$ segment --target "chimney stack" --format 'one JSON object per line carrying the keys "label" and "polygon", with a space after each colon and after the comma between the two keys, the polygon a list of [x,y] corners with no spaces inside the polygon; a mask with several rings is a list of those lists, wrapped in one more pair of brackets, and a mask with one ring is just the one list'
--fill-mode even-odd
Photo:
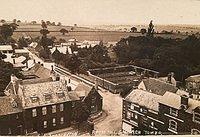
{"label": "chimney stack", "polygon": [[36,62],[34,58],[33,62],[35,65]]}
{"label": "chimney stack", "polygon": [[172,83],[172,74],[170,72],[167,77],[167,81],[168,83]]}
{"label": "chimney stack", "polygon": [[15,62],[15,58],[13,58],[13,64],[17,63]]}
{"label": "chimney stack", "polygon": [[188,107],[188,103],[189,97],[186,95],[181,95],[181,106],[182,106],[186,109]]}

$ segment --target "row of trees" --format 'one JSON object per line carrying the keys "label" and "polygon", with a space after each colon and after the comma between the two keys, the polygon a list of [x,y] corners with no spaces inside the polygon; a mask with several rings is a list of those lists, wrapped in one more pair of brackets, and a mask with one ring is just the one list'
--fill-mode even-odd
{"label": "row of trees", "polygon": [[107,48],[105,46],[101,45],[101,41],[100,44],[95,46],[96,47],[92,47],[86,48],[88,47],[82,48],[72,48],[72,50],[74,50],[78,51],[78,54],[68,55],[70,54],[63,54],[56,50],[55,51],[52,55],[52,57],[55,61],[55,62],[64,66],[69,69],[72,73],[82,73],[86,74],[86,71],[89,69],[99,67],[103,67],[104,64],[112,62],[108,54]]}
{"label": "row of trees", "polygon": [[123,64],[129,64],[129,63],[155,70],[159,71],[163,76],[170,72],[174,72],[177,79],[178,80],[182,81],[190,75],[200,73],[200,38],[198,38],[194,35],[190,35],[192,36],[189,36],[185,39],[167,39],[160,37],[147,37],[143,36],[137,37],[129,37],[125,39],[121,39],[117,44],[117,45],[114,50],[116,53],[118,59],[118,63]]}

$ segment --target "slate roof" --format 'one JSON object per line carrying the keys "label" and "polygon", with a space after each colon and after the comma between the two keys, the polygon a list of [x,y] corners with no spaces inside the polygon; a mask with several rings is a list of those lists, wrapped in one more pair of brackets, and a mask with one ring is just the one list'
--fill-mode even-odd
{"label": "slate roof", "polygon": [[164,95],[166,91],[172,92],[174,93],[179,89],[172,84],[168,83],[167,83],[155,78],[147,78],[149,79],[144,79],[143,81],[145,86],[147,90],[148,91],[158,95]]}
{"label": "slate roof", "polygon": [[[16,96],[2,96],[4,97],[0,97],[0,115],[6,115],[16,113],[22,112],[22,107],[20,103],[19,98]],[[13,100],[15,104],[16,103],[16,106],[13,106],[14,104],[12,104]]]}
{"label": "slate roof", "polygon": [[[22,103],[24,108],[29,108],[41,106],[47,105],[60,103],[62,102],[71,101],[70,97],[69,97],[67,89],[65,85],[60,81],[52,81],[48,82],[44,81],[43,82],[39,81],[30,83],[23,82],[21,88],[21,92],[19,89],[19,94],[22,98]],[[45,99],[47,95],[48,96],[51,98],[49,100]],[[61,93],[64,96],[60,97],[57,95]],[[33,98],[37,98],[37,101],[33,101]]]}
{"label": "slate roof", "polygon": [[160,100],[161,96],[156,94],[151,93],[143,90],[137,89],[133,90],[125,99],[127,101],[132,102],[141,106],[143,106],[155,111],[158,111],[158,101]]}
{"label": "slate roof", "polygon": [[44,78],[42,79],[49,78],[50,77],[50,73],[51,71],[40,64],[38,63],[37,62],[34,66],[27,71],[23,71],[22,74],[26,77],[31,76],[35,76],[39,78]]}
{"label": "slate roof", "polygon": [[78,85],[73,92],[77,92],[75,93],[79,96],[77,97],[86,97],[89,93],[91,91],[92,87],[87,85],[83,83],[82,83],[78,84]]}
{"label": "slate roof", "polygon": [[[161,103],[172,107],[178,109],[180,109],[181,105],[181,96],[177,94],[171,92],[167,92],[162,96],[162,100],[158,101]],[[186,111],[186,112],[191,113],[192,113],[194,109],[200,106],[200,101],[192,99],[193,98],[189,98],[188,101],[188,107]]]}
{"label": "slate roof", "polygon": [[197,83],[200,82],[200,74],[196,75],[189,76],[186,80],[186,81],[197,82]]}

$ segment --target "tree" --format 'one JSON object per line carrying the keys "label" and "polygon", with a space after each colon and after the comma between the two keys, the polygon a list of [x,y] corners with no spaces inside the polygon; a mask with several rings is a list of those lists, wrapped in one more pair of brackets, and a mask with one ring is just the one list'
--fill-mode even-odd
{"label": "tree", "polygon": [[16,25],[12,24],[2,24],[4,25],[0,26],[0,34],[7,44],[8,42],[9,44],[8,38],[12,36],[15,29],[16,29]]}
{"label": "tree", "polygon": [[7,56],[4,54],[0,52],[0,61],[6,58]]}
{"label": "tree", "polygon": [[17,23],[17,20],[15,19],[13,19],[13,23]]}
{"label": "tree", "polygon": [[61,26],[62,25],[61,22],[58,22],[57,26]]}
{"label": "tree", "polygon": [[18,39],[18,44],[19,48],[28,47],[28,43],[24,37],[22,37]]}
{"label": "tree", "polygon": [[137,32],[137,28],[136,27],[132,27],[131,30],[131,32]]}
{"label": "tree", "polygon": [[17,20],[17,23],[21,23],[21,20]]}
{"label": "tree", "polygon": [[41,29],[40,32],[42,35],[46,37],[46,35],[50,33],[47,29]]}
{"label": "tree", "polygon": [[51,22],[50,21],[46,21],[46,25],[51,25]]}
{"label": "tree", "polygon": [[6,20],[2,19],[0,21],[2,23],[6,23]]}
{"label": "tree", "polygon": [[65,33],[69,33],[67,32],[69,31],[64,28],[63,28],[59,31],[63,34],[61,35],[65,35]]}
{"label": "tree", "polygon": [[31,24],[36,24],[38,22],[34,21],[31,21]]}
{"label": "tree", "polygon": [[79,66],[81,65],[81,61],[78,57],[78,55],[77,57],[74,53],[69,59],[68,63],[67,61],[65,68],[66,67],[73,73],[79,73]]}
{"label": "tree", "polygon": [[154,31],[153,27],[154,29],[153,21],[151,20],[148,28],[147,35],[149,37],[153,37]]}
{"label": "tree", "polygon": [[47,25],[43,20],[41,25],[43,29],[47,29]]}
{"label": "tree", "polygon": [[56,23],[54,22],[51,23],[52,26],[56,26]]}
{"label": "tree", "polygon": [[[10,77],[12,73],[13,74],[19,78],[22,78],[22,75],[19,71],[19,70],[14,69],[12,64],[7,62],[4,62],[1,58],[0,61],[0,94],[1,96],[4,95],[4,90],[10,81]],[[4,54],[3,56],[5,57]],[[0,56],[2,56],[1,54]]]}
{"label": "tree", "polygon": [[143,34],[144,34],[148,31],[147,30],[143,28],[139,31]]}

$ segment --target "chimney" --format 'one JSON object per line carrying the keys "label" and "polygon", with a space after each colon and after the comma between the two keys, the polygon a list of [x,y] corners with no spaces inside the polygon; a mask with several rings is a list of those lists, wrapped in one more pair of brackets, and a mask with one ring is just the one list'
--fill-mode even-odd
{"label": "chimney", "polygon": [[168,83],[172,83],[172,74],[170,72],[167,77],[167,81]]}
{"label": "chimney", "polygon": [[36,62],[34,58],[33,62],[35,65]]}
{"label": "chimney", "polygon": [[41,64],[41,66],[44,66],[44,64]]}
{"label": "chimney", "polygon": [[37,63],[40,64],[40,61]]}
{"label": "chimney", "polygon": [[52,64],[51,67],[51,71],[54,71],[53,66]]}
{"label": "chimney", "polygon": [[13,58],[13,64],[17,63],[15,62],[15,58]]}
{"label": "chimney", "polygon": [[189,97],[186,95],[181,95],[181,106],[185,106],[183,107],[186,108],[188,107],[188,101]]}

